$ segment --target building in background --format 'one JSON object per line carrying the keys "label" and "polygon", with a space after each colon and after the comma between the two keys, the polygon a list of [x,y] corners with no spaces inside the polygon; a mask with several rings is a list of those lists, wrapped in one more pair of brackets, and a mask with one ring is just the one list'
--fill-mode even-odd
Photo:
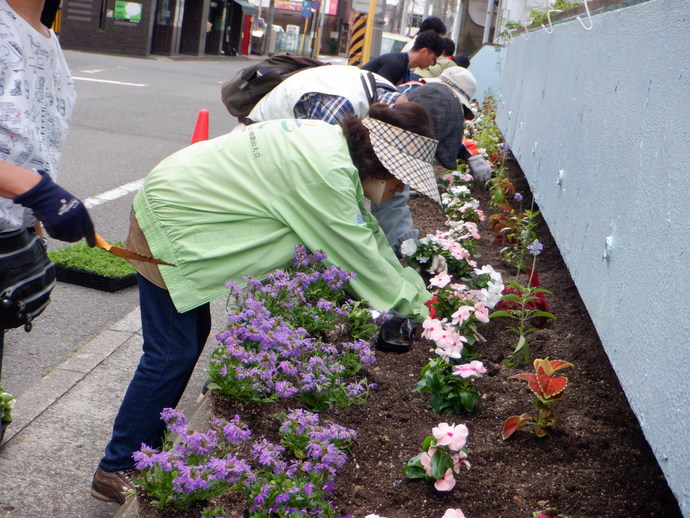
{"label": "building in background", "polygon": [[66,49],[91,51],[140,56],[147,56],[151,54],[172,55],[236,54],[243,50],[243,44],[248,47],[252,15],[256,15],[256,7],[243,0],[157,0],[145,2],[133,2],[118,0],[62,0],[60,36],[61,45]]}
{"label": "building in background", "polygon": [[[60,15],[60,36],[62,48],[139,56],[158,55],[246,55],[266,48],[269,54],[284,52],[306,55],[346,55],[351,25],[356,12],[368,10],[369,0],[274,0],[273,27],[267,28],[270,0],[155,0],[136,2],[120,0],[62,0]],[[441,17],[449,28],[449,36],[456,41],[459,53],[470,55],[484,43],[492,41],[499,0],[395,0],[378,0],[375,23],[379,38],[382,31],[413,36],[422,19],[431,15]],[[527,0],[501,0],[502,6],[507,2],[518,2]],[[264,47],[265,37],[270,39]]]}
{"label": "building in background", "polygon": [[[139,56],[158,55],[226,55],[249,54],[252,50],[252,35],[263,35],[268,7],[268,0],[261,5],[244,0],[159,0],[136,2],[117,0],[62,0],[60,34],[62,48]],[[273,23],[276,33],[284,33],[284,36],[273,35],[272,52],[295,51],[299,48],[310,49],[312,35],[322,43],[314,50],[318,52],[336,52],[347,26],[347,0],[310,0],[306,9],[304,0],[276,0]],[[309,37],[302,38],[306,27]]]}

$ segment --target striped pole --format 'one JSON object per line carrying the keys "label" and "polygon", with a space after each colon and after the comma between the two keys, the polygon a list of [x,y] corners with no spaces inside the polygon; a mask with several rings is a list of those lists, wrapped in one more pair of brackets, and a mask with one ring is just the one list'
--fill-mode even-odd
{"label": "striped pole", "polygon": [[365,36],[367,15],[364,13],[355,13],[350,38],[348,58],[348,65],[355,66],[359,66],[363,64],[362,62]]}

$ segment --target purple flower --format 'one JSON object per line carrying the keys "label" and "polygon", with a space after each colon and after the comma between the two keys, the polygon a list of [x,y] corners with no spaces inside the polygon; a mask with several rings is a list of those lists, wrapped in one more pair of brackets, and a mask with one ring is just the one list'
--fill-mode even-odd
{"label": "purple flower", "polygon": [[253,455],[260,464],[269,467],[273,466],[279,462],[281,454],[285,451],[284,447],[272,443],[265,439],[260,442],[253,443],[252,451]]}
{"label": "purple flower", "polygon": [[309,482],[307,482],[304,486],[304,491],[305,495],[309,496],[313,494],[314,490],[314,486],[313,483]]}
{"label": "purple flower", "polygon": [[281,493],[275,497],[275,501],[277,504],[281,504],[286,502],[290,500],[291,495],[288,493]]}
{"label": "purple flower", "polygon": [[539,242],[536,238],[533,242],[526,247],[530,254],[534,256],[538,256],[541,252],[543,249],[543,244]]}
{"label": "purple flower", "polygon": [[522,202],[523,200],[523,196],[519,193],[516,192],[513,197],[516,202]]}
{"label": "purple flower", "polygon": [[251,431],[245,424],[240,422],[239,416],[235,415],[233,419],[226,424],[223,428],[223,433],[226,440],[231,444],[239,444],[240,442],[248,440],[251,436]]}

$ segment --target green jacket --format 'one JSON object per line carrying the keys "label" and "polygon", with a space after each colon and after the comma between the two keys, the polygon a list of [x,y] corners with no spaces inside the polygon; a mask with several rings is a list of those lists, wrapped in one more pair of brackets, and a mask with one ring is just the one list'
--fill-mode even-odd
{"label": "green jacket", "polygon": [[423,78],[435,78],[440,76],[445,69],[453,67],[458,66],[452,59],[448,58],[439,58],[436,64],[424,69],[418,67],[412,70],[412,73],[416,74]]}
{"label": "green jacket", "polygon": [[377,222],[364,208],[362,186],[340,127],[314,120],[283,120],[254,124],[215,139],[188,146],[165,159],[151,171],[133,202],[137,220],[154,256],[176,265],[158,267],[178,311],[184,312],[224,295],[226,282],[251,275],[262,279],[273,270],[290,265],[296,244],[303,244],[309,249],[326,251],[326,262],[356,273],[357,277],[351,283],[351,293],[381,311],[393,309],[419,322],[429,313],[423,303],[430,298],[422,278],[413,269],[401,267]]}

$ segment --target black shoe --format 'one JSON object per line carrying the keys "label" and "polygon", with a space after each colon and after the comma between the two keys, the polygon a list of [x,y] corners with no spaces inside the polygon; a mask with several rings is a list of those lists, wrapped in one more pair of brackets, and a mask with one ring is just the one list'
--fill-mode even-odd
{"label": "black shoe", "polygon": [[416,329],[415,325],[408,319],[396,312],[390,311],[387,319],[382,325],[379,332],[376,343],[376,348],[381,351],[403,353],[407,352],[411,349],[414,342]]}

